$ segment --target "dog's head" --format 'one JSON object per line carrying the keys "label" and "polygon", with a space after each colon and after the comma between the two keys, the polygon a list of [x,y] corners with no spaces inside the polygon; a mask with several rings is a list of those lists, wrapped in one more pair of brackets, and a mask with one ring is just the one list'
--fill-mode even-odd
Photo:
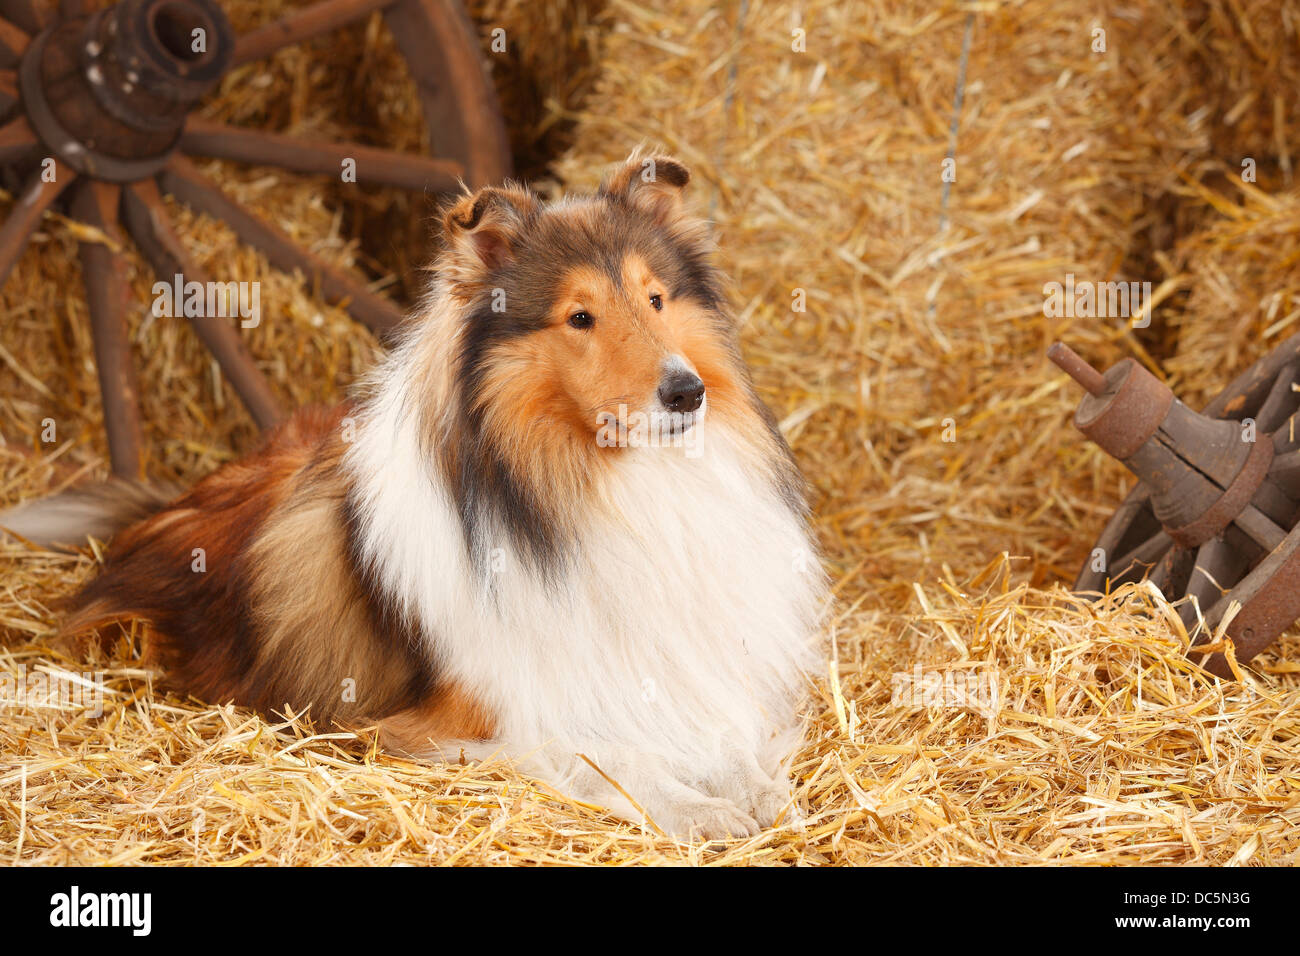
{"label": "dog's head", "polygon": [[438,268],[450,295],[463,306],[459,362],[462,392],[483,425],[504,442],[565,428],[568,439],[590,442],[604,429],[640,415],[677,434],[690,429],[707,413],[741,400],[743,373],[705,225],[684,210],[684,194],[691,175],[682,163],[666,156],[634,154],[592,195],[546,203],[523,187],[485,188],[456,202],[443,216],[446,246]]}

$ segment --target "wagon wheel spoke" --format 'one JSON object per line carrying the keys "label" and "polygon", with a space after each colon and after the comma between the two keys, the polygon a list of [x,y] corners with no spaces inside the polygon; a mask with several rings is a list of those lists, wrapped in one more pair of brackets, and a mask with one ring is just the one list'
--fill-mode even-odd
{"label": "wagon wheel spoke", "polygon": [[19,96],[16,73],[11,70],[0,70],[0,115],[6,114],[16,106],[19,100]]}
{"label": "wagon wheel spoke", "polygon": [[237,42],[232,62],[232,68],[262,59],[287,46],[293,45],[337,29],[380,9],[390,6],[396,0],[323,0],[325,1],[297,11],[240,37]]}
{"label": "wagon wheel spoke", "polygon": [[1296,449],[1300,442],[1300,422],[1297,415],[1293,414],[1286,419],[1281,424],[1274,432],[1272,437],[1275,455],[1280,455]]}
{"label": "wagon wheel spoke", "polygon": [[0,0],[0,15],[9,21],[15,26],[29,35],[34,35],[39,32],[43,25],[41,17],[35,8],[31,0]]}
{"label": "wagon wheel spoke", "polygon": [[36,154],[39,148],[37,139],[27,120],[23,115],[15,118],[0,128],[0,162],[7,165]]}
{"label": "wagon wheel spoke", "polygon": [[1294,391],[1293,385],[1297,380],[1297,375],[1300,365],[1293,363],[1282,369],[1255,417],[1258,430],[1264,433],[1274,432],[1284,424],[1300,399],[1300,395]]}
{"label": "wagon wheel spoke", "polygon": [[1286,530],[1279,526],[1253,505],[1247,505],[1234,519],[1233,523],[1244,532],[1267,553],[1271,553],[1287,536]]}
{"label": "wagon wheel spoke", "polygon": [[[172,283],[178,275],[185,282],[192,281],[207,284],[209,278],[190,258],[171,226],[165,205],[156,183],[151,179],[129,185],[123,196],[126,227],[161,281]],[[257,369],[247,348],[232,325],[215,317],[190,317],[191,325],[242,399],[256,423],[264,429],[284,417],[281,407],[264,375]]]}
{"label": "wagon wheel spoke", "polygon": [[371,292],[360,283],[297,245],[287,234],[256,216],[226,194],[183,157],[173,156],[160,176],[163,188],[197,211],[223,221],[233,229],[242,240],[262,251],[276,268],[288,273],[299,269],[312,285],[318,286],[326,301],[339,305],[378,334],[387,334],[403,319],[404,313],[394,304]]}
{"label": "wagon wheel spoke", "polygon": [[1139,580],[1145,569],[1152,567],[1174,544],[1167,532],[1160,531],[1109,565],[1115,571],[1110,575],[1112,582],[1118,582],[1136,568]]}
{"label": "wagon wheel spoke", "polygon": [[77,178],[74,171],[56,161],[54,167],[54,182],[44,182],[40,169],[30,176],[20,196],[11,209],[8,217],[0,228],[0,286],[6,281],[29,238],[50,205]]}
{"label": "wagon wheel spoke", "polygon": [[1148,573],[1148,580],[1167,596],[1171,594],[1170,585],[1174,571],[1174,563],[1180,549],[1172,548],[1163,554],[1155,565]]}
{"label": "wagon wheel spoke", "polygon": [[[103,242],[81,241],[80,249],[84,285],[91,320],[96,361],[113,472],[123,478],[139,478],[142,474],[142,435],[138,403],[138,383],[130,349],[126,316],[131,293],[126,277],[127,265],[120,252]],[[84,180],[77,186],[70,211],[79,220],[97,228],[119,247],[122,241],[119,220],[121,188],[114,184]]]}
{"label": "wagon wheel spoke", "polygon": [[[1186,592],[1187,596],[1196,598],[1196,605],[1204,616],[1214,604],[1236,584],[1234,569],[1238,563],[1235,554],[1224,536],[1218,536],[1201,545],[1196,554],[1195,563]],[[1196,620],[1193,602],[1189,600],[1180,609],[1180,615],[1187,626],[1191,626]]]}
{"label": "wagon wheel spoke", "polygon": [[1186,592],[1187,585],[1192,573],[1196,556],[1196,552],[1174,545],[1161,558],[1149,578],[1170,601],[1175,600]]}
{"label": "wagon wheel spoke", "polygon": [[29,35],[9,20],[0,17],[0,67],[10,68],[17,65],[30,42]]}
{"label": "wagon wheel spoke", "polygon": [[58,12],[59,19],[64,20],[76,18],[84,13],[84,4],[83,0],[60,0]]}
{"label": "wagon wheel spoke", "polygon": [[1293,498],[1300,498],[1300,450],[1277,455],[1274,459],[1269,472],[1269,479],[1279,486]]}
{"label": "wagon wheel spoke", "polygon": [[446,191],[454,188],[465,172],[461,163],[366,146],[356,143],[294,137],[289,135],[244,129],[192,116],[187,121],[180,145],[184,153],[285,168],[297,172],[339,176],[345,161],[352,160],[358,181],[394,186],[417,191]]}

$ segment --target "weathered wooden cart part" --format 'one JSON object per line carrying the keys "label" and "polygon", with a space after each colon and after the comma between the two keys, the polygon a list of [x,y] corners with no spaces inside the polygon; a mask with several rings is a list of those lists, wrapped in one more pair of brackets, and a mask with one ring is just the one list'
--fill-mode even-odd
{"label": "weathered wooden cart part", "polygon": [[[1241,607],[1224,630],[1238,661],[1248,661],[1300,618],[1300,441],[1300,337],[1292,337],[1233,381],[1201,414],[1186,408],[1161,381],[1129,358],[1101,374],[1062,343],[1054,344],[1047,355],[1086,390],[1073,421],[1079,430],[1131,470],[1140,482],[1109,522],[1075,582],[1077,591],[1101,592],[1148,577],[1172,601],[1182,601],[1178,611],[1189,628],[1201,613],[1209,635],[1216,633],[1234,603]],[[1232,677],[1230,664],[1222,652],[1201,656],[1204,667],[1222,677]]]}
{"label": "weathered wooden cart part", "polygon": [[[129,234],[164,282],[178,275],[206,283],[171,224],[163,193],[228,223],[242,240],[262,250],[275,267],[294,273],[381,335],[390,332],[404,316],[399,306],[371,292],[360,279],[325,263],[236,201],[185,159],[185,155],[216,157],[307,173],[337,175],[343,158],[355,159],[358,180],[429,193],[499,182],[511,174],[508,145],[496,98],[479,55],[477,34],[457,0],[322,0],[237,38],[217,0],[126,0],[89,13],[79,0],[62,0],[46,21],[32,0],[0,0],[0,170],[26,186],[0,228],[0,283],[8,276],[45,212],[58,205],[70,215],[95,227],[110,243],[82,243],[82,261],[113,467],[122,476],[140,473],[142,451],[135,376],[125,329],[127,309],[118,242]],[[196,116],[194,110],[229,70],[264,58],[287,46],[348,26],[380,10],[409,68],[429,132],[433,156],[414,155],[359,144],[227,126]],[[254,363],[233,323],[205,317],[191,323],[261,427],[283,415],[272,389]]]}
{"label": "weathered wooden cart part", "polygon": [[77,186],[71,209],[74,216],[100,230],[107,242],[83,241],[79,247],[89,310],[109,447],[114,473],[128,479],[141,479],[143,438],[138,405],[138,380],[130,354],[127,319],[130,291],[126,278],[128,271],[120,250],[125,238],[117,225],[121,185],[84,178]]}

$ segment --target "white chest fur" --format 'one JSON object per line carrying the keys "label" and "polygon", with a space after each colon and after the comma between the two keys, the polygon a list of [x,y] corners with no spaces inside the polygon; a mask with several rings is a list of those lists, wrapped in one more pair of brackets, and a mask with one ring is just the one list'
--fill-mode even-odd
{"label": "white chest fur", "polygon": [[754,752],[794,722],[796,703],[813,662],[815,631],[825,583],[801,521],[768,487],[764,476],[747,472],[724,429],[709,420],[699,424],[696,448],[623,449],[605,505],[585,516],[566,572],[547,581],[524,565],[503,532],[485,572],[470,563],[459,518],[435,470],[421,453],[414,424],[391,395],[379,397],[350,455],[364,527],[362,548],[402,607],[429,635],[438,672],[477,695],[498,718],[500,745],[518,755],[541,751],[562,760],[578,750],[599,760],[602,751],[631,748],[679,767],[713,763],[733,745]]}

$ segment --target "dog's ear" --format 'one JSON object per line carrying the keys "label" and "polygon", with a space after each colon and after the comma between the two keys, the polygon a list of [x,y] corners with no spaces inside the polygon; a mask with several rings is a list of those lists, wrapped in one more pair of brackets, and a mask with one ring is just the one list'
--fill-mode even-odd
{"label": "dog's ear", "polygon": [[466,288],[478,286],[493,272],[510,262],[517,251],[527,220],[540,203],[529,190],[509,184],[503,187],[488,187],[462,197],[444,211],[442,219],[445,243],[444,267],[454,284]]}
{"label": "dog's ear", "polygon": [[658,224],[666,224],[682,216],[684,190],[690,179],[690,172],[684,164],[674,158],[661,154],[643,154],[636,152],[601,186],[600,194],[627,202],[648,215]]}

